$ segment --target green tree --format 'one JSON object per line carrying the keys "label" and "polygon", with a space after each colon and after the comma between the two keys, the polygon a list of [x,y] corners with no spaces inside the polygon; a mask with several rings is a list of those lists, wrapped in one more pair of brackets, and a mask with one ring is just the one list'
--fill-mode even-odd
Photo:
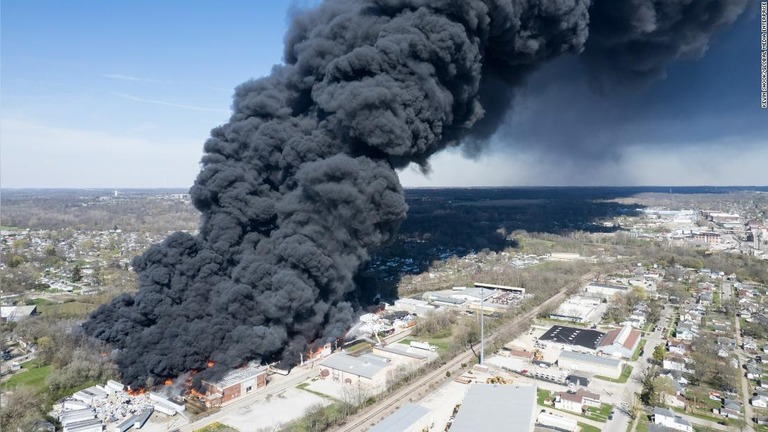
{"label": "green tree", "polygon": [[665,377],[658,376],[653,378],[651,394],[649,399],[652,406],[659,406],[661,407],[666,406],[666,398],[670,395],[674,395],[675,392],[670,379]]}
{"label": "green tree", "polygon": [[38,356],[44,364],[50,364],[53,358],[56,353],[56,345],[53,339],[49,336],[44,336],[37,339],[38,351]]}
{"label": "green tree", "polygon": [[28,386],[20,386],[5,395],[5,400],[3,405],[0,409],[0,430],[7,431],[27,431],[32,430],[33,423],[42,416],[43,406],[43,402],[39,393],[34,389]]}
{"label": "green tree", "polygon": [[71,281],[77,283],[75,282],[80,282],[82,279],[82,268],[80,264],[75,264],[75,265],[72,270],[71,275]]}
{"label": "green tree", "polygon": [[653,354],[652,352],[652,357],[658,364],[662,364],[663,361],[666,354],[666,350],[663,344],[658,344],[654,349]]}

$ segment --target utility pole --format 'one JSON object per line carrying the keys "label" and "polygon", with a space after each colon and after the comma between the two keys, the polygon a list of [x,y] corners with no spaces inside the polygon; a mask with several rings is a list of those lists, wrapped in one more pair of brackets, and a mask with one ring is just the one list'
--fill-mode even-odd
{"label": "utility pole", "polygon": [[481,286],[481,308],[480,325],[481,329],[480,354],[480,365],[484,365],[484,288],[485,287]]}

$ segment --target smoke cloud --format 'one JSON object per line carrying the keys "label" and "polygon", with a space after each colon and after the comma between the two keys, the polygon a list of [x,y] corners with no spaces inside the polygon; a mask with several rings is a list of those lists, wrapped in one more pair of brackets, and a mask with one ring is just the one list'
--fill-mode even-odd
{"label": "smoke cloud", "polygon": [[217,364],[199,376],[214,376],[252,360],[283,360],[294,365],[310,343],[323,343],[342,336],[353,321],[358,303],[353,276],[374,250],[392,240],[407,210],[395,169],[414,163],[427,169],[429,156],[449,146],[480,144],[497,130],[512,102],[515,90],[536,67],[558,56],[585,53],[599,82],[657,78],[669,61],[703,52],[712,31],[733,21],[743,8],[744,1],[683,1],[549,0],[328,0],[316,9],[296,15],[285,39],[284,65],[276,66],[270,76],[244,83],[236,89],[230,122],[213,130],[205,145],[201,171],[190,192],[195,206],[203,214],[198,236],[175,233],[133,261],[140,282],[136,295],[123,295],[97,310],[83,327],[89,334],[114,346],[124,383],[145,386],[149,378],[175,377],[186,371],[204,369],[211,359]]}

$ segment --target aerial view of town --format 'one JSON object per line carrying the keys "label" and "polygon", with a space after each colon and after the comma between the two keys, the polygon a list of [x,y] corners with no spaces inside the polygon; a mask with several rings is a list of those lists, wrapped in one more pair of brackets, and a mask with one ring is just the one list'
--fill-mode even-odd
{"label": "aerial view of town", "polygon": [[[82,430],[223,430],[433,430],[448,431],[501,430],[508,423],[516,430],[618,431],[637,430],[768,430],[768,313],[765,302],[768,286],[768,190],[690,188],[676,193],[629,189],[620,193],[598,190],[540,190],[510,189],[474,191],[455,189],[406,191],[409,204],[415,209],[426,198],[435,214],[450,208],[453,217],[491,210],[465,245],[458,239],[445,246],[437,236],[425,238],[417,221],[403,225],[399,239],[370,262],[368,273],[394,281],[398,295],[379,294],[341,339],[307,348],[296,365],[252,362],[228,371],[214,380],[195,382],[196,371],[135,386],[123,385],[111,352],[84,337],[81,325],[98,305],[137,286],[131,258],[173,230],[195,230],[194,210],[186,193],[174,191],[5,191],[4,220],[15,225],[2,227],[3,420],[27,430]],[[495,230],[485,235],[482,227],[517,211],[518,201],[550,213],[550,220],[578,224],[578,229]],[[567,195],[571,212],[596,212],[588,207],[604,203],[599,213],[587,213],[587,225],[552,206]],[[138,223],[125,218],[137,210],[152,217]],[[411,251],[407,262],[391,256],[403,250]],[[489,247],[478,249],[470,242],[484,239]],[[539,211],[530,210],[533,224]]]}
{"label": "aerial view of town", "polygon": [[273,0],[267,1],[111,0],[1,0],[0,13],[0,432],[768,432],[768,0]]}

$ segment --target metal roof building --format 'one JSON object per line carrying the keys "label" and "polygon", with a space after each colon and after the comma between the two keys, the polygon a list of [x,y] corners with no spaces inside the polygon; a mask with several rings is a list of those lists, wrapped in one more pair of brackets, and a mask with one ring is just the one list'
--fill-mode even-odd
{"label": "metal roof building", "polygon": [[620,329],[615,329],[608,332],[601,342],[598,350],[606,354],[627,359],[631,358],[634,352],[640,343],[641,337],[641,332],[627,325]]}
{"label": "metal roof building", "polygon": [[587,329],[583,328],[554,325],[538,339],[542,341],[548,341],[565,345],[574,346],[579,346],[591,350],[596,350],[604,337],[605,333],[595,330]]}
{"label": "metal roof building", "polygon": [[431,411],[424,407],[410,403],[405,405],[386,418],[369,430],[369,432],[418,432],[429,427],[432,422]]}
{"label": "metal roof building", "polygon": [[0,318],[2,321],[17,322],[27,317],[34,316],[38,314],[36,304],[31,306],[4,306],[0,307]]}
{"label": "metal roof building", "polygon": [[558,366],[563,369],[568,369],[574,371],[582,371],[612,378],[617,378],[621,375],[622,369],[622,361],[614,358],[603,356],[598,356],[568,351],[562,351],[558,359]]}
{"label": "metal roof building", "polygon": [[536,386],[497,385],[473,383],[469,389],[451,427],[451,432],[474,432],[478,431],[515,432],[528,432],[533,431],[536,417]]}
{"label": "metal roof building", "polygon": [[326,358],[319,365],[351,374],[366,378],[371,379],[390,364],[390,360],[384,357],[378,356],[371,354],[366,354],[356,357],[343,353],[337,353]]}
{"label": "metal roof building", "polygon": [[383,387],[386,381],[386,372],[391,364],[391,359],[373,354],[364,354],[357,357],[352,356],[345,353],[336,353],[326,358],[319,364],[320,376],[323,379],[329,379],[335,382],[350,384],[360,383],[375,387]]}

